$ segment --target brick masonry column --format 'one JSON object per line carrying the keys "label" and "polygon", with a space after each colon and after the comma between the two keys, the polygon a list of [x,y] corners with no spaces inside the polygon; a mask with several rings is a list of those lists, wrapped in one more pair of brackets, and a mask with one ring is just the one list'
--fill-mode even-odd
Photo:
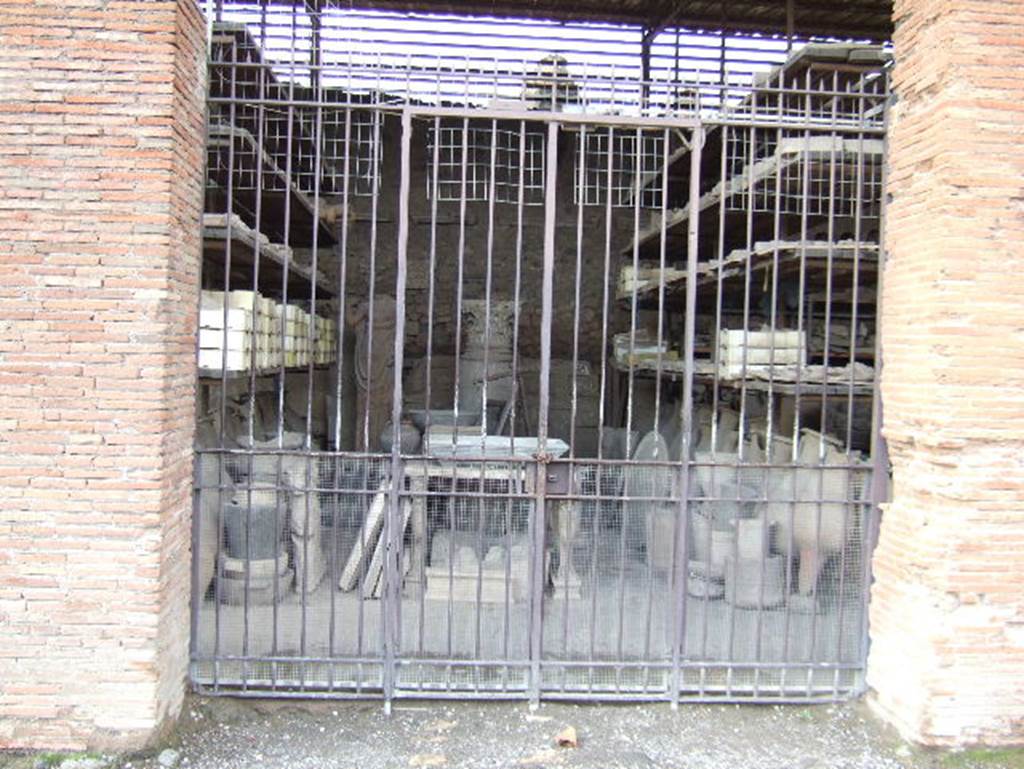
{"label": "brick masonry column", "polygon": [[202,189],[205,27],[195,0],[0,0],[0,748],[45,747],[72,749],[139,746],[175,718],[181,707],[187,670],[194,364]]}
{"label": "brick masonry column", "polygon": [[889,259],[884,277],[883,318],[885,433],[889,442],[894,475],[892,501],[885,510],[874,564],[868,680],[875,708],[910,738],[933,745],[1024,742],[1024,74],[1024,1],[896,0],[894,87],[899,98],[892,121],[887,236]]}

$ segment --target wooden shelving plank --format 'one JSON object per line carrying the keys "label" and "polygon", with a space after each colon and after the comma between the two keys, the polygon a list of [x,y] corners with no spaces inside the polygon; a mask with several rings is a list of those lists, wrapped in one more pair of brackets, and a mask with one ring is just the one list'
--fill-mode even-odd
{"label": "wooden shelving plank", "polygon": [[231,249],[231,289],[251,290],[258,246],[259,256],[259,272],[258,289],[261,294],[280,300],[284,297],[284,275],[287,266],[289,300],[309,299],[312,295],[311,287],[315,281],[317,299],[329,299],[335,295],[325,277],[319,274],[314,277],[311,269],[294,261],[291,248],[278,243],[272,243],[264,236],[259,236],[236,215],[229,218],[220,214],[204,214],[203,226],[204,262],[208,270],[204,269],[204,287],[223,290],[223,265],[230,237]]}
{"label": "wooden shelving plank", "polygon": [[[855,264],[860,276],[861,288],[858,292],[859,304],[874,300],[874,292],[867,279],[877,271],[878,245],[870,242],[840,241],[830,245],[825,241],[763,241],[755,244],[753,250],[736,249],[723,260],[714,260],[698,264],[697,289],[716,288],[721,273],[724,294],[738,290],[742,293],[748,265],[751,278],[751,299],[756,299],[763,291],[760,281],[754,278],[778,264],[781,277],[799,273],[801,261],[805,271],[804,280],[806,289],[812,290],[824,285],[830,260],[833,279],[852,274]],[[657,305],[659,293],[659,268],[649,268],[648,278],[641,277],[636,289],[637,304],[645,307]],[[674,268],[666,268],[664,292],[666,299],[676,299],[684,293],[687,277],[685,272]],[[633,297],[633,287],[620,279],[616,295],[619,304],[631,305]]]}
{"label": "wooden shelving plank", "polygon": [[[822,382],[821,366],[813,366],[804,369],[798,389],[795,374],[777,366],[775,377],[771,381],[767,378],[750,376],[746,379],[719,377],[717,381],[720,387],[738,389],[745,386],[748,390],[762,392],[770,391],[778,395],[795,395],[799,388],[800,396],[845,395],[851,391],[847,367],[829,366],[828,382]],[[715,381],[714,362],[707,359],[697,359],[694,363],[694,380],[709,384]],[[684,380],[685,370],[682,361],[662,361],[661,375],[664,380],[676,382]],[[634,362],[632,369],[634,376],[652,378],[657,376],[657,362],[652,360]],[[868,379],[861,377],[854,380],[852,391],[854,397],[867,397],[873,394],[874,386],[873,377]],[[611,364],[615,370],[622,374],[628,374],[631,367],[614,359]]]}
{"label": "wooden shelving plank", "polygon": [[[223,377],[220,369],[198,368],[198,377],[201,384],[221,384]],[[252,370],[228,370],[227,375],[227,381],[248,381],[252,375]],[[256,378],[261,379],[275,377],[280,375],[280,367],[275,367],[268,369],[261,369],[256,371]],[[286,367],[285,374],[299,374],[308,372],[308,366]],[[324,370],[333,364],[314,364],[313,370]]]}

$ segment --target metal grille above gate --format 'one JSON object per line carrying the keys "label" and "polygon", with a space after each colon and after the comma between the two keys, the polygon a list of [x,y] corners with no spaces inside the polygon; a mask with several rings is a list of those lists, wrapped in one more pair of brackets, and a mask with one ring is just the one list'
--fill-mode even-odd
{"label": "metal grille above gate", "polygon": [[887,87],[884,50],[856,45],[807,46],[763,72],[712,81],[680,71],[666,66],[645,82],[550,55],[522,73],[468,63],[460,69],[337,51],[344,13],[237,8],[212,25],[193,568],[192,681],[203,692],[266,696],[527,698],[802,701],[843,698],[862,689],[873,533],[885,470],[876,406],[878,290]]}

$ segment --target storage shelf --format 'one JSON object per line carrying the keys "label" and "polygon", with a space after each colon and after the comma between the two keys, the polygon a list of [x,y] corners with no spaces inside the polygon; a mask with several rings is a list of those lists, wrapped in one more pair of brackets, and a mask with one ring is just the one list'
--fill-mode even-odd
{"label": "storage shelf", "polygon": [[[819,136],[808,139],[797,137],[784,140],[773,154],[746,166],[737,174],[718,184],[699,198],[696,207],[697,215],[711,223],[717,219],[721,202],[746,194],[763,182],[772,187],[767,197],[775,199],[774,179],[796,165],[805,162],[810,164],[809,177],[815,179],[815,171],[832,165],[837,185],[843,183],[844,178],[856,173],[858,163],[863,162],[863,168],[882,163],[884,146],[882,139],[848,139],[830,136]],[[667,212],[664,226],[658,219],[638,235],[637,239],[621,249],[624,255],[631,255],[635,248],[642,252],[650,246],[659,246],[663,228],[667,239],[685,236],[686,227],[691,217],[691,207],[688,203],[681,208]],[[737,209],[730,209],[726,206],[725,216],[747,217],[748,211]],[[808,212],[808,219],[813,222],[828,218],[826,214],[816,214]],[[753,215],[770,218],[774,211],[754,211]],[[791,218],[801,216],[793,212],[780,211],[781,215]],[[780,192],[784,195],[793,193],[780,183]],[[840,167],[847,168],[847,174],[838,174]],[[787,181],[792,182],[793,176],[787,176]],[[803,174],[796,181],[802,182]]]}
{"label": "storage shelf", "polygon": [[336,240],[330,228],[324,225],[325,206],[315,206],[313,196],[295,181],[299,178],[313,179],[315,170],[310,159],[316,156],[316,141],[300,110],[279,110],[255,107],[255,102],[294,99],[293,86],[281,84],[263,56],[261,48],[243,23],[218,22],[213,25],[211,42],[210,95],[212,99],[232,99],[232,104],[212,103],[207,150],[222,155],[210,167],[210,181],[214,183],[207,191],[207,211],[227,212],[228,151],[234,145],[232,197],[232,212],[244,214],[254,228],[257,198],[255,179],[261,175],[261,229],[277,241],[285,242],[285,209],[288,208],[287,241],[291,246],[312,246],[315,227],[318,245],[332,246]]}
{"label": "storage shelf", "polygon": [[[220,369],[198,368],[198,377],[201,384],[213,385],[220,384],[224,378]],[[239,381],[248,381],[252,376],[252,370],[228,370],[226,378],[228,382]],[[256,370],[256,379],[262,379],[280,376],[280,368]],[[309,370],[309,366],[298,366],[285,368],[285,374],[296,374],[305,373]],[[332,364],[316,364],[312,367],[314,371],[328,369]]]}
{"label": "storage shelf", "polygon": [[[806,376],[802,373],[799,388],[794,376],[779,367],[777,376],[770,381],[766,378],[749,376],[745,379],[718,377],[717,382],[720,387],[735,389],[746,387],[747,391],[768,392],[778,395],[795,395],[799,389],[800,396],[844,396],[851,392],[847,367],[830,366],[829,382],[822,382],[821,366],[805,368]],[[706,384],[712,384],[716,381],[713,360],[697,359],[694,363],[694,381]],[[662,361],[661,378],[666,381],[679,382],[685,378],[685,370],[682,361]],[[634,363],[632,370],[634,376],[642,378],[654,378],[658,374],[656,360],[643,360]],[[862,378],[855,379],[852,388],[853,397],[870,397],[874,390],[873,377],[869,380]],[[630,372],[630,366],[614,359],[611,364],[615,370],[625,375]]]}
{"label": "storage shelf", "polygon": [[[766,293],[761,276],[778,264],[780,286],[787,278],[798,278],[802,265],[805,289],[812,289],[826,284],[830,266],[834,286],[841,281],[849,281],[857,271],[859,286],[857,296],[858,304],[874,303],[875,295],[873,285],[878,263],[878,245],[870,242],[842,241],[831,244],[825,241],[766,241],[755,243],[753,250],[736,249],[724,259],[700,263],[697,268],[697,290],[716,289],[721,275],[723,297],[727,294],[743,296],[749,268],[750,301],[755,302]],[[660,269],[648,268],[647,272],[634,279],[637,283],[635,293],[638,306],[657,308],[660,292],[659,285]],[[685,293],[687,274],[683,271],[666,267],[664,293],[666,301],[678,301]],[[625,278],[619,281],[616,296],[621,305],[631,306],[635,287]],[[845,303],[852,301],[852,292],[846,288]],[[844,297],[834,295],[832,300],[840,304]]]}
{"label": "storage shelf", "polygon": [[[318,246],[332,246],[337,240],[322,218],[329,209],[324,205],[317,206],[312,197],[300,189],[263,147],[259,146],[252,134],[244,128],[222,124],[213,124],[208,127],[207,152],[219,152],[222,156],[220,162],[209,164],[208,176],[215,186],[207,188],[207,210],[212,213],[226,213],[228,206],[229,166],[232,171],[230,204],[233,213],[244,212],[254,227],[257,200],[260,204],[260,228],[272,238],[284,242],[286,238],[291,246],[310,247],[316,242]],[[262,183],[258,196],[254,185],[243,184],[243,175],[270,177]],[[209,211],[211,207],[222,210]],[[251,162],[258,157],[259,163]]]}
{"label": "storage shelf", "polygon": [[[826,43],[807,45],[799,49],[783,64],[755,77],[753,85],[757,89],[765,89],[761,98],[775,99],[775,92],[770,90],[784,86],[798,89],[800,108],[806,107],[806,94],[801,89],[807,89],[811,98],[817,100],[824,98],[824,102],[815,104],[817,114],[827,114],[834,97],[813,97],[813,89],[818,88],[828,91],[843,90],[852,86],[856,81],[873,72],[879,72],[891,61],[892,55],[881,46],[867,46],[859,44]],[[703,153],[707,168],[718,169],[722,144],[721,126],[713,125],[708,129]],[[689,177],[689,147],[682,146],[671,153],[665,166],[670,176]],[[740,120],[752,113],[755,108],[749,94],[736,105],[729,108],[724,116]],[[662,176],[663,168],[642,175],[639,183],[641,192],[658,183]],[[771,108],[762,104],[758,113],[762,117],[770,116]],[[880,100],[883,95],[865,92],[864,100]],[[876,119],[875,110],[868,108],[864,118]],[[798,120],[793,124],[796,131],[803,128]],[[853,89],[852,94],[855,99],[859,92]]]}
{"label": "storage shelf", "polygon": [[[279,243],[272,243],[264,236],[256,234],[236,213],[229,218],[221,214],[205,214],[203,220],[204,282],[206,288],[251,290],[258,248],[259,269],[257,290],[263,295],[277,299],[284,298],[284,276],[287,268],[287,295],[289,300],[311,299],[314,282],[318,299],[329,299],[335,295],[322,274],[314,275],[311,269],[295,262],[290,248]],[[231,286],[223,286],[223,268],[229,242],[231,246]]]}
{"label": "storage shelf", "polygon": [[292,174],[300,173],[310,180],[313,175],[313,159],[316,155],[316,135],[302,109],[291,110],[272,107],[256,107],[257,103],[264,101],[284,103],[306,95],[306,87],[280,83],[273,66],[265,60],[261,48],[244,23],[219,21],[213,24],[211,38],[210,99],[230,99],[234,106],[216,102],[211,104],[211,123],[231,124],[247,130],[254,136],[262,136],[265,147],[271,155],[279,158],[290,154],[292,158]]}

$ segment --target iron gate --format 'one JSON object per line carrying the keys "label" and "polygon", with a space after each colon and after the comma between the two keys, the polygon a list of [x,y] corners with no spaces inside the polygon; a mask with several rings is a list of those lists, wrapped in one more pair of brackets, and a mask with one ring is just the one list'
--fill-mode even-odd
{"label": "iron gate", "polygon": [[[838,58],[835,47],[738,85],[670,78],[623,83],[613,74],[575,78],[554,59],[526,77],[474,70],[270,61],[273,36],[232,22],[213,25],[193,561],[192,681],[202,692],[303,697],[429,697],[788,701],[832,700],[862,690],[870,555],[885,460],[877,438],[875,308],[880,261],[886,85],[883,52]],[[495,97],[515,86],[517,99],[472,105],[481,78],[492,80]],[[408,82],[426,76],[437,86],[433,98],[418,97]]]}

